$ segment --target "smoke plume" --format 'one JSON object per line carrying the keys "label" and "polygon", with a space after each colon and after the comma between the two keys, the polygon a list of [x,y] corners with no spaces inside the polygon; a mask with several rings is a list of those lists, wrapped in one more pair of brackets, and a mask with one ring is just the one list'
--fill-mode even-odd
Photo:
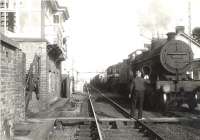
{"label": "smoke plume", "polygon": [[144,10],[139,12],[139,26],[141,30],[142,33],[144,33],[148,32],[152,34],[157,34],[157,33],[161,34],[168,30],[167,29],[171,21],[170,13],[170,9],[165,5],[165,1],[157,0],[151,0],[147,6],[146,8],[140,8],[140,9]]}

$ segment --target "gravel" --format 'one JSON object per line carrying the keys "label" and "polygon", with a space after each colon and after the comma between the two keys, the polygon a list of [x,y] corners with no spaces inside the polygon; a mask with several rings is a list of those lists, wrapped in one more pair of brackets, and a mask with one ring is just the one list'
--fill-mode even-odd
{"label": "gravel", "polygon": [[[167,123],[159,124],[150,124],[150,127],[158,133],[164,138],[167,140],[200,140],[200,123],[197,124],[197,122],[191,122],[193,123],[189,123],[173,124],[165,124]],[[198,126],[198,128],[193,126],[195,123],[195,126]]]}

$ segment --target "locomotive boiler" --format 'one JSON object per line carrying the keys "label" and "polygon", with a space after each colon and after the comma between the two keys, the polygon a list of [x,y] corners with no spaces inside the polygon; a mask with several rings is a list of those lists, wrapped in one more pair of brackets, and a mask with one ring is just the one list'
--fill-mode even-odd
{"label": "locomotive boiler", "polygon": [[138,70],[142,71],[143,75],[148,75],[151,83],[147,86],[147,90],[145,96],[145,106],[156,108],[157,107],[167,109],[169,106],[174,105],[180,106],[184,103],[188,104],[190,109],[194,109],[197,104],[197,93],[199,90],[200,81],[196,81],[192,79],[188,73],[190,70],[193,58],[193,52],[188,44],[180,40],[176,40],[176,33],[167,33],[168,39],[154,39],[151,44],[149,50],[141,50],[133,52],[130,57],[131,67],[134,74]]}

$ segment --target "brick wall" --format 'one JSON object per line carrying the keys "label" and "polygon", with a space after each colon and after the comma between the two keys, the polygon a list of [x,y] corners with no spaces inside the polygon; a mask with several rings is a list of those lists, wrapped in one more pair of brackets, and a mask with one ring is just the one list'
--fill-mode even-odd
{"label": "brick wall", "polygon": [[18,45],[17,44],[1,35],[0,36],[0,78],[0,110],[0,139],[4,140],[9,139],[9,137],[13,135],[13,131],[12,127],[14,123],[16,123],[25,119],[25,54],[14,46]]}

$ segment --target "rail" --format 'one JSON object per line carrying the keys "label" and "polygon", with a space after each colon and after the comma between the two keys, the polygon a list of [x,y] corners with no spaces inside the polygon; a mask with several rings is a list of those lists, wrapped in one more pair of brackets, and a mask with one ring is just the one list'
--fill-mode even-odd
{"label": "rail", "polygon": [[95,122],[97,127],[98,133],[100,140],[103,140],[102,134],[100,128],[98,121],[97,116],[94,109],[94,105],[93,107],[91,96],[89,92],[88,87],[86,87],[88,96],[89,98],[90,104],[92,108],[93,116],[94,114]]}
{"label": "rail", "polygon": [[148,126],[142,122],[143,121],[136,119],[138,118],[134,118],[128,113],[130,112],[128,112],[121,106],[111,99],[107,97],[99,90],[93,87],[92,88],[96,90],[106,99],[114,105],[124,113],[125,115],[126,116],[137,123],[139,125],[142,127],[142,130],[147,130],[149,133],[150,131],[151,137],[152,138],[156,140],[164,140],[164,138],[163,138]]}

